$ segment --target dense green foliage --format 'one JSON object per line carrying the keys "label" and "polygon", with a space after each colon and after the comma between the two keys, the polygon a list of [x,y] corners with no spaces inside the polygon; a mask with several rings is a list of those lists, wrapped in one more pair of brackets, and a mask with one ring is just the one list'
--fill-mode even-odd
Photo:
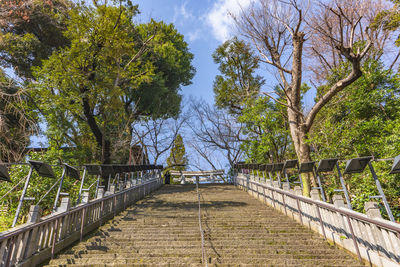
{"label": "dense green foliage", "polygon": [[292,146],[287,123],[282,114],[282,106],[271,101],[268,97],[264,96],[259,98],[248,105],[242,111],[243,115],[238,118],[239,121],[245,124],[243,131],[247,139],[243,141],[242,147],[248,158],[248,161],[260,163],[271,162],[280,162],[294,155],[293,147]]}
{"label": "dense green foliage", "polygon": [[[0,182],[0,205],[8,205],[8,212],[0,215],[0,232],[10,227],[20,198],[29,169],[28,165],[13,165],[10,169],[10,175],[12,178],[12,183]],[[47,215],[51,212],[54,202],[58,186],[62,171],[61,167],[55,166],[53,169],[57,179],[40,177],[34,170],[26,196],[29,197],[35,197],[35,201],[24,201],[20,217],[19,224],[25,221],[30,205],[38,204],[41,199],[44,195],[52,186],[54,183],[58,183],[40,203],[40,205],[43,209],[43,214]],[[48,163],[57,165],[62,162],[66,162],[71,165],[76,165],[78,161],[75,156],[75,151],[72,150],[68,151],[51,149],[45,153],[30,153],[29,157],[34,160],[40,160]],[[68,193],[72,204],[76,204],[80,186],[80,182],[66,176],[63,183],[62,192]],[[84,188],[88,188],[98,179],[94,176],[87,176],[84,184]],[[90,197],[94,198],[96,184],[90,188]],[[2,198],[10,189],[14,189],[3,198]]]}
{"label": "dense green foliage", "polygon": [[219,70],[222,74],[216,76],[213,87],[215,96],[215,102],[217,107],[229,110],[230,113],[240,115],[244,107],[248,101],[256,99],[260,91],[260,87],[264,84],[264,80],[259,75],[255,75],[255,72],[259,66],[258,60],[254,55],[249,45],[244,42],[237,39],[236,37],[227,41],[218,47],[212,55],[215,63],[219,65]]}
{"label": "dense green foliage", "polygon": [[[318,121],[310,135],[310,144],[314,147],[314,160],[336,157],[343,159],[372,155],[376,158],[390,158],[400,154],[400,89],[397,76],[386,70],[380,62],[369,60],[363,64],[363,76],[352,85],[341,92],[336,101],[327,106],[318,117]],[[363,211],[364,201],[369,201],[369,196],[378,194],[374,181],[367,169],[362,175],[352,175],[345,178],[352,197],[352,203],[358,211]],[[391,162],[381,163],[374,163],[378,171],[378,174],[386,195],[398,218],[400,218],[399,196],[400,192],[400,175],[388,175]],[[333,194],[333,188],[339,188],[338,179],[330,176],[327,182],[327,193]],[[331,75],[330,79],[335,79],[346,71],[346,65]]]}
{"label": "dense green foliage", "polygon": [[41,66],[41,61],[48,58],[52,54],[55,49],[69,45],[69,40],[62,34],[65,29],[65,20],[68,16],[68,10],[73,6],[72,1],[66,0],[50,0],[46,1],[32,0],[8,0],[0,2],[0,65],[3,67],[11,67],[20,78],[28,79],[32,78],[32,66]]}
{"label": "dense green foliage", "polygon": [[[134,24],[133,19],[138,12],[137,6],[128,5],[119,7],[100,5],[94,7],[79,5],[69,13],[70,18],[67,22],[67,29],[64,34],[72,45],[57,50],[48,60],[43,61],[43,66],[35,69],[36,83],[32,95],[43,114],[48,127],[47,135],[49,140],[60,145],[67,144],[87,153],[86,160],[96,159],[108,164],[112,159],[117,162],[127,161],[128,146],[131,138],[131,123],[141,115],[153,117],[173,117],[179,113],[181,97],[179,93],[181,85],[189,85],[194,72],[191,62],[193,56],[188,50],[187,44],[173,26],[154,21],[146,24]],[[126,156],[116,157],[125,146]]]}
{"label": "dense green foliage", "polygon": [[[282,106],[270,100],[269,97],[260,96],[260,90],[265,82],[262,77],[256,74],[259,67],[259,61],[251,49],[249,45],[235,37],[227,41],[218,47],[213,54],[214,62],[218,64],[221,75],[217,75],[214,81],[215,105],[222,110],[230,113],[234,115],[237,121],[244,124],[243,133],[247,138],[243,142],[242,147],[249,161],[256,162],[265,162],[280,161],[286,157],[288,153],[292,152],[291,142],[288,131],[288,126],[283,116],[284,110]],[[276,94],[279,95],[279,89],[275,88]]]}

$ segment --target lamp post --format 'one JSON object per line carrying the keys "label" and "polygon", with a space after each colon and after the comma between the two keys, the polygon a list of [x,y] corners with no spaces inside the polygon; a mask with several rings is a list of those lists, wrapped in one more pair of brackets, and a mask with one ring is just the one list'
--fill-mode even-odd
{"label": "lamp post", "polygon": [[76,180],[80,180],[80,175],[79,171],[75,168],[67,164],[63,164],[63,170],[59,186],[57,192],[53,207],[53,211],[56,211],[58,202],[61,192],[63,184],[63,179],[64,181],[65,176],[76,179]]}
{"label": "lamp post", "polygon": [[272,168],[272,172],[275,172],[277,175],[278,182],[278,186],[281,188],[281,178],[279,173],[283,170],[284,163],[274,163]]}

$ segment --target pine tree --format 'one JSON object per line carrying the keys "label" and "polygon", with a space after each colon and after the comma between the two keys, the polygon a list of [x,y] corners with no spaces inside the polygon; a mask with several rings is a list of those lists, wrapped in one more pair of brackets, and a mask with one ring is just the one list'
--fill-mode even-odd
{"label": "pine tree", "polygon": [[[169,157],[167,159],[167,165],[169,170],[173,170],[182,171],[186,170],[186,165],[188,164],[188,160],[186,155],[185,148],[182,137],[179,133],[175,138],[173,146],[171,149]],[[180,165],[184,165],[185,166],[180,166]]]}

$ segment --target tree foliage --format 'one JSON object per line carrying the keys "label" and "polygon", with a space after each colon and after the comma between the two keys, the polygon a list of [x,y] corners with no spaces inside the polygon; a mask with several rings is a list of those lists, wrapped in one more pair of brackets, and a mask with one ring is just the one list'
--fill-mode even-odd
{"label": "tree foliage", "polygon": [[[394,5],[389,9],[384,10],[379,13],[375,18],[375,20],[372,26],[376,28],[380,26],[382,26],[386,29],[390,30],[391,31],[395,31],[399,29],[400,25],[400,1],[398,0],[391,0],[391,1]],[[400,47],[400,37],[398,34],[396,40],[396,45]]]}
{"label": "tree foliage", "polygon": [[289,128],[286,121],[282,115],[284,112],[282,106],[271,101],[268,97],[264,96],[265,97],[260,97],[251,104],[247,105],[243,110],[243,115],[238,118],[239,122],[244,123],[243,132],[246,137],[242,144],[243,150],[246,155],[246,160],[251,163],[255,162],[259,163],[272,162],[281,162],[286,159],[293,157],[294,152],[290,137]]}
{"label": "tree foliage", "polygon": [[[317,118],[317,122],[309,137],[314,153],[314,160],[334,157],[346,159],[372,155],[376,158],[390,158],[400,153],[400,138],[399,134],[400,128],[400,91],[397,77],[390,71],[385,69],[380,61],[368,60],[363,63],[363,76],[352,85],[341,92],[337,100],[326,106]],[[352,196],[352,204],[357,210],[362,212],[364,208],[364,202],[369,201],[369,196],[377,195],[378,191],[371,175],[366,170],[363,174],[347,176],[346,180]],[[373,163],[376,167],[379,178],[384,188],[385,193],[398,219],[400,218],[399,199],[400,180],[398,175],[387,175],[390,168],[390,162]],[[340,188],[337,177],[329,177],[326,181],[326,190],[329,194],[333,194],[335,189]],[[330,76],[333,81],[340,78],[349,69],[345,64]]]}
{"label": "tree foliage", "polygon": [[0,160],[3,162],[15,162],[21,160],[25,153],[30,140],[30,136],[37,132],[36,124],[37,116],[36,112],[32,111],[32,107],[28,105],[27,97],[24,93],[23,89],[17,84],[15,80],[11,78],[0,69]]}
{"label": "tree foliage", "polygon": [[[35,75],[38,81],[32,95],[43,113],[48,125],[48,138],[59,144],[68,144],[90,150],[93,157],[107,163],[111,162],[111,148],[119,150],[127,143],[118,141],[131,139],[131,123],[140,115],[155,117],[174,117],[179,113],[181,97],[179,93],[181,86],[190,84],[194,71],[191,62],[193,56],[189,51],[186,43],[183,38],[172,25],[154,21],[144,24],[134,24],[133,19],[138,13],[138,7],[128,4],[117,6],[98,5],[92,6],[80,5],[70,11],[65,34],[71,45],[59,49],[47,60],[43,61],[43,66],[35,69]],[[95,142],[96,148],[91,144]]]}
{"label": "tree foliage", "polygon": [[233,114],[240,114],[247,100],[258,98],[257,97],[260,91],[260,87],[265,83],[262,77],[253,73],[259,68],[259,61],[252,51],[249,45],[235,37],[219,46],[212,55],[215,63],[219,65],[218,68],[221,74],[216,76],[213,87],[215,96],[215,103],[218,108],[226,108]]}
{"label": "tree foliage", "polygon": [[55,49],[69,45],[69,40],[63,34],[65,27],[65,20],[67,17],[68,11],[74,4],[68,0],[50,0],[46,1],[32,0],[7,0],[0,2],[0,65],[4,67],[12,67],[17,75],[21,78],[32,78],[32,66],[41,66],[41,61],[48,58],[52,54]]}
{"label": "tree foliage", "polygon": [[[313,142],[315,142],[315,150],[318,154],[328,157],[336,156],[342,158],[371,155],[378,157],[384,157],[400,153],[400,141],[397,130],[398,119],[400,114],[399,97],[400,90],[396,76],[384,68],[382,63],[372,60],[368,60],[363,65],[363,69],[364,75],[350,87],[342,92],[337,100],[324,109],[322,113],[318,118],[318,124],[311,134]],[[332,74],[332,79],[338,79],[333,76],[342,75],[342,72],[346,71],[346,66],[344,66],[336,72]]]}
{"label": "tree foliage", "polygon": [[[234,116],[230,119],[236,120],[240,126],[239,133],[234,135],[240,138],[239,142],[243,142],[242,147],[237,155],[241,155],[241,151],[245,152],[248,161],[252,162],[281,161],[285,156],[291,144],[288,134],[288,125],[285,121],[284,116],[284,109],[279,105],[272,102],[269,98],[260,96],[260,91],[265,82],[263,78],[255,73],[259,68],[259,59],[252,50],[249,44],[236,38],[227,41],[218,47],[213,54],[214,62],[218,64],[218,68],[221,74],[216,76],[214,83],[215,104],[221,111],[226,110]],[[231,163],[237,162],[240,158],[234,158]],[[279,94],[279,88],[275,89]]]}
{"label": "tree foliage", "polygon": [[167,165],[167,169],[172,170],[174,170],[183,171],[187,169],[188,161],[186,154],[185,146],[184,145],[182,135],[178,134],[175,139],[173,145],[171,149],[170,154],[166,161]]}

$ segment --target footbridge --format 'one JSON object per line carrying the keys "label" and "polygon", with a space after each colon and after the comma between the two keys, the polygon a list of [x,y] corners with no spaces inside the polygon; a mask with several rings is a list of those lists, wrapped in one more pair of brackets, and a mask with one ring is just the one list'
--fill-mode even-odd
{"label": "footbridge", "polygon": [[232,183],[203,183],[164,185],[160,171],[150,172],[135,182],[128,178],[119,182],[119,186],[108,188],[106,195],[103,191],[94,199],[85,198],[79,205],[71,206],[67,198],[62,199],[60,207],[51,215],[43,217],[33,210],[28,223],[0,234],[0,266],[64,266],[68,265],[85,266],[312,266],[400,266],[400,226],[396,223],[382,219],[376,205],[368,204],[367,213],[363,214],[347,209],[341,196],[335,196],[333,205],[322,201],[318,189],[313,189],[311,198],[302,196],[300,187],[289,188],[254,172],[238,168]]}

